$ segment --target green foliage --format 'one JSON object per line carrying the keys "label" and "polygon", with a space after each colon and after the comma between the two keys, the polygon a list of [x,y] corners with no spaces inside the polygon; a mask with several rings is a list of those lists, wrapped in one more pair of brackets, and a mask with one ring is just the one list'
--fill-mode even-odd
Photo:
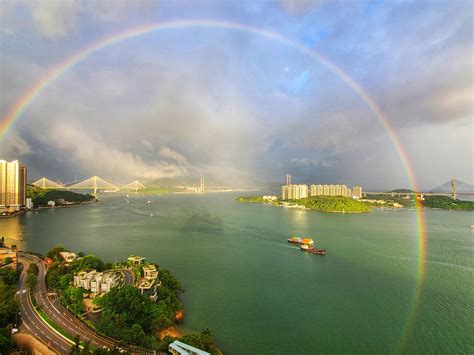
{"label": "green foliage", "polygon": [[8,268],[0,268],[0,278],[5,284],[15,286],[19,280],[20,272],[19,270],[15,270]]}
{"label": "green foliage", "polygon": [[243,202],[260,203],[265,202],[267,201],[263,200],[263,196],[241,196],[236,199],[237,202]]}
{"label": "green foliage", "polygon": [[168,269],[159,269],[159,277],[163,286],[173,292],[177,295],[181,292],[184,292],[184,290],[181,286],[179,282],[171,273]]}
{"label": "green foliage", "polygon": [[14,346],[14,342],[11,336],[10,330],[7,328],[0,328],[0,354],[8,354],[13,350]]}
{"label": "green foliage", "polygon": [[69,269],[73,273],[84,270],[94,270],[101,271],[105,270],[105,265],[103,261],[98,257],[94,255],[90,254],[91,255],[87,255],[82,258],[74,260],[70,265]]}
{"label": "green foliage", "polygon": [[173,341],[178,340],[182,342],[213,354],[219,354],[217,347],[213,339],[212,332],[207,328],[199,333],[194,333],[185,335],[179,338],[176,338],[169,336],[164,337],[161,341],[158,346],[158,350],[167,351],[169,346]]}
{"label": "green foliage", "polygon": [[7,265],[13,262],[13,258],[9,257],[6,257],[4,260],[4,265]]}
{"label": "green foliage", "polygon": [[182,336],[178,340],[182,342],[213,354],[217,354],[218,350],[213,340],[212,333],[210,329],[206,328],[200,333],[195,333]]}
{"label": "green foliage", "polygon": [[59,261],[61,257],[60,258],[60,253],[66,251],[68,251],[61,245],[55,245],[52,249],[47,252],[47,257],[53,260]]}
{"label": "green foliage", "polygon": [[28,274],[32,274],[36,276],[38,275],[39,271],[39,269],[37,265],[35,264],[37,263],[31,263],[28,268],[27,272]]}
{"label": "green foliage", "polygon": [[353,213],[370,212],[371,208],[365,204],[352,198],[336,196],[315,196],[292,201],[290,201],[300,205],[302,205],[308,208],[316,211],[325,212],[340,212]]}
{"label": "green foliage", "polygon": [[61,297],[61,302],[76,314],[81,314],[84,312],[83,299],[83,288],[70,287],[69,286]]}
{"label": "green foliage", "polygon": [[0,327],[4,327],[8,324],[13,321],[18,308],[18,302],[15,300],[14,295],[16,291],[15,285],[10,284],[6,283],[3,279],[0,279]]}
{"label": "green foliage", "polygon": [[64,200],[73,203],[81,203],[90,201],[94,199],[94,196],[87,194],[81,194],[69,191],[63,190],[46,189],[42,189],[32,185],[27,185],[27,192],[26,190],[27,197],[32,198],[32,201],[35,207],[38,206],[47,206],[47,202],[49,201]]}
{"label": "green foliage", "polygon": [[425,208],[436,208],[450,210],[461,210],[474,211],[474,201],[470,201],[456,200],[450,197],[446,196],[442,196],[436,195],[438,196],[424,196],[425,200],[421,202]]}
{"label": "green foliage", "polygon": [[37,282],[37,276],[35,274],[31,273],[27,274],[26,283],[28,287],[30,290],[34,290],[36,286]]}

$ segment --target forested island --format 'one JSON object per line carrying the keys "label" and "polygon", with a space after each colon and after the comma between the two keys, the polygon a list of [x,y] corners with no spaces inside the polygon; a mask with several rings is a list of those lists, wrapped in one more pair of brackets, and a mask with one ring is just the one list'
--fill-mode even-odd
{"label": "forested island", "polygon": [[[373,207],[380,207],[382,203],[390,207],[396,207],[415,208],[417,204],[425,208],[451,210],[457,210],[474,211],[474,201],[470,201],[455,199],[448,196],[438,195],[425,195],[421,198],[420,194],[418,198],[414,195],[402,195],[396,194],[392,195],[380,194],[371,194],[364,197],[364,202]],[[398,193],[398,190],[393,191]]]}
{"label": "forested island", "polygon": [[264,199],[262,196],[250,196],[246,197],[242,196],[237,198],[237,202],[264,203],[270,203],[276,206],[304,208],[320,212],[339,213],[363,213],[370,212],[371,208],[367,204],[351,198],[336,196],[316,196],[295,200],[284,200],[278,199],[273,201]]}
{"label": "forested island", "polygon": [[44,207],[48,205],[48,201],[54,201],[57,206],[68,205],[77,205],[83,203],[90,202],[96,199],[92,194],[83,194],[65,190],[46,189],[42,189],[37,187],[33,185],[27,185],[26,194],[27,198],[31,198],[33,203],[34,207]]}
{"label": "forested island", "polygon": [[[280,200],[282,199],[270,200],[266,199],[262,196],[241,196],[236,199],[237,202],[256,203],[267,203],[279,206],[298,208],[304,208],[321,212],[346,213],[360,213],[369,212],[375,208],[395,209],[398,208],[414,208],[418,206],[425,207],[423,208],[465,211],[474,211],[474,201],[468,201],[453,199],[448,196],[437,195],[418,197],[408,194],[409,190],[402,190],[395,190],[393,195],[381,194],[372,194],[364,196],[362,199],[358,200],[346,197],[334,196],[316,196],[295,200]],[[400,195],[404,193],[407,195]]]}
{"label": "forested island", "polygon": [[[81,252],[77,254],[78,258],[69,263],[65,263],[60,253],[66,251],[63,246],[56,246],[47,253],[47,258],[51,260],[46,276],[46,282],[49,289],[54,290],[60,295],[60,302],[80,317],[91,327],[103,334],[116,339],[123,344],[133,344],[144,348],[167,352],[169,344],[176,340],[215,354],[219,353],[210,330],[206,329],[199,333],[186,334],[175,337],[166,335],[166,330],[180,322],[183,317],[183,305],[178,297],[184,290],[177,279],[169,271],[155,263],[133,265],[128,262],[106,263],[94,254],[85,255]],[[97,296],[92,299],[93,305],[101,310],[99,319],[92,322],[83,316],[86,310],[84,299],[92,292],[73,285],[74,276],[81,272],[95,270],[99,272],[127,269],[133,271],[135,278],[134,284],[121,284],[112,288],[109,292]],[[144,265],[153,265],[159,273],[160,285],[157,289],[157,296],[156,301],[152,301],[149,296],[141,294],[136,285],[138,279],[144,276],[142,269]]]}

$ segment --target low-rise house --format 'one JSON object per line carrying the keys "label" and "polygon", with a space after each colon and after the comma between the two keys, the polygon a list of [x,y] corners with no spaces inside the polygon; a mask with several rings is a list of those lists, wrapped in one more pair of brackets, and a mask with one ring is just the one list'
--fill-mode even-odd
{"label": "low-rise house", "polygon": [[145,257],[131,255],[126,259],[133,265],[137,265],[144,264],[145,261]]}
{"label": "low-rise house", "polygon": [[161,283],[158,278],[158,271],[154,265],[146,265],[142,267],[144,277],[140,279],[137,286],[140,291],[142,295],[148,295],[152,301],[156,301],[157,297],[157,287],[161,287]]}
{"label": "low-rise house", "polygon": [[210,355],[210,353],[189,345],[181,342],[177,340],[174,341],[174,342],[170,344],[168,349],[171,354],[176,355]]}

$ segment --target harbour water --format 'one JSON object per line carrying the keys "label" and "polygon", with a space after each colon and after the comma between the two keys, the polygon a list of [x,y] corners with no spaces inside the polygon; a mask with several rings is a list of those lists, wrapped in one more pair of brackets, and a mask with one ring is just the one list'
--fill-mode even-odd
{"label": "harbour water", "polygon": [[[421,263],[426,271],[420,280],[416,213],[412,210],[378,211],[368,214],[326,214],[259,204],[236,203],[234,193],[211,194],[152,196],[130,195],[128,204],[125,195],[103,195],[99,203],[77,207],[46,210],[0,221],[0,232],[8,244],[17,244],[20,249],[45,253],[52,245],[59,243],[72,250],[96,253],[108,261],[122,260],[133,252],[172,270],[186,290],[182,297],[185,307],[186,317],[183,330],[198,331],[205,327],[211,328],[221,349],[226,353],[237,354],[260,353],[397,353],[474,353],[474,252],[473,212],[425,211],[427,238],[427,255]],[[312,237],[316,246],[329,250],[325,257],[302,252],[285,240],[291,235]]]}

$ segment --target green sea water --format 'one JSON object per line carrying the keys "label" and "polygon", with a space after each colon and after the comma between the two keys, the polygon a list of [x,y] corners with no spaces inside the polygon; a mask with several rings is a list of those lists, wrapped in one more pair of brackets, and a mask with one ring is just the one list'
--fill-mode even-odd
{"label": "green sea water", "polygon": [[[419,299],[414,299],[420,284],[418,276],[418,248],[416,215],[414,210],[378,211],[368,214],[328,214],[274,207],[269,205],[237,203],[233,193],[154,196],[130,195],[128,204],[126,195],[103,195],[99,203],[80,207],[46,210],[0,221],[0,232],[9,244],[16,244],[22,249],[45,253],[52,245],[59,243],[72,250],[95,253],[109,261],[125,259],[129,254],[137,254],[168,268],[177,276],[186,290],[182,298],[185,306],[186,318],[182,328],[189,331],[198,331],[205,327],[212,328],[220,349],[229,354],[391,353],[422,353],[451,354],[474,353],[474,230],[470,228],[474,221],[474,213],[433,210],[425,211],[427,238],[426,274]],[[329,250],[325,257],[302,252],[285,240],[291,235],[313,237],[316,246]]]}

